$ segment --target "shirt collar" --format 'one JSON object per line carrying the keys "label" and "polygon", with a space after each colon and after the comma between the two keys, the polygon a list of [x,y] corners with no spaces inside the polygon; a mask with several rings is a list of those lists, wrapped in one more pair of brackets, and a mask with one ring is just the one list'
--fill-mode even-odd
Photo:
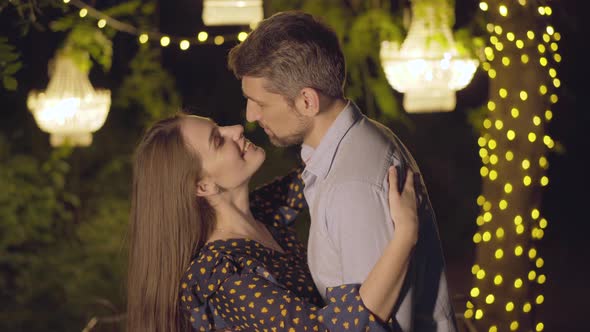
{"label": "shirt collar", "polygon": [[329,172],[339,144],[347,132],[357,120],[361,118],[362,114],[357,105],[350,100],[345,107],[337,117],[324,136],[321,140],[317,148],[315,149],[308,145],[302,144],[301,155],[303,161],[307,161],[305,171],[310,172],[320,178],[325,178]]}

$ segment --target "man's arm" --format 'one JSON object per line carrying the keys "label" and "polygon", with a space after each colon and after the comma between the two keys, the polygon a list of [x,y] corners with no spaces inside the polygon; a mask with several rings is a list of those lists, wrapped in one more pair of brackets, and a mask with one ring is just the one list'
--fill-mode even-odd
{"label": "man's arm", "polygon": [[[329,199],[326,212],[328,233],[333,244],[338,250],[342,269],[341,276],[344,283],[364,281],[364,296],[382,304],[375,307],[373,302],[365,304],[371,307],[380,308],[376,313],[380,318],[385,320],[389,318],[395,305],[404,299],[405,293],[402,289],[409,265],[411,246],[403,246],[407,242],[415,243],[417,235],[413,232],[406,232],[401,228],[394,232],[388,200],[388,192],[384,192],[380,187],[363,182],[356,181],[338,185],[329,194]],[[389,189],[396,191],[397,181],[392,181]],[[409,225],[398,219],[399,227]],[[369,286],[370,282],[382,286],[377,287]],[[414,195],[413,182],[411,181],[411,194]],[[375,264],[380,264],[378,270]],[[401,208],[395,204],[391,206]],[[381,257],[386,253],[387,257]]]}

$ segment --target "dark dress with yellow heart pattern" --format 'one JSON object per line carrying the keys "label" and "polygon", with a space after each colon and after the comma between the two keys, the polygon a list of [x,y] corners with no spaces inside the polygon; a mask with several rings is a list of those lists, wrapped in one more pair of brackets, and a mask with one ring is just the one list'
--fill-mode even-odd
{"label": "dark dress with yellow heart pattern", "polygon": [[209,331],[229,329],[239,331],[391,331],[391,322],[382,323],[365,307],[360,297],[358,284],[344,285],[327,290],[328,303],[324,304],[315,286],[306,261],[306,248],[296,237],[295,229],[291,226],[299,211],[307,207],[303,194],[302,168],[297,168],[284,177],[275,180],[251,193],[251,209],[255,217],[264,223],[284,252],[275,251],[255,241],[244,238],[213,241],[206,244],[196,253],[181,282],[181,306],[195,331]]}

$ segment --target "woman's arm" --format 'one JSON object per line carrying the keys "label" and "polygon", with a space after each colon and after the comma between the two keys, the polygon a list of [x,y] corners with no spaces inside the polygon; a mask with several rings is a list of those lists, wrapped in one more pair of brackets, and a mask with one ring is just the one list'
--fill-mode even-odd
{"label": "woman's arm", "polygon": [[409,169],[402,193],[398,193],[397,170],[392,166],[389,170],[389,206],[395,229],[394,236],[360,288],[360,294],[365,305],[378,317],[384,321],[389,319],[394,306],[399,296],[405,277],[407,273],[412,251],[417,241],[418,235],[418,222],[416,196],[414,185],[414,173]]}
{"label": "woman's arm", "polygon": [[[384,322],[388,320],[399,297],[404,280],[407,273],[411,257],[411,253],[416,243],[418,236],[418,227],[417,204],[414,183],[414,173],[409,169],[401,194],[399,191],[397,171],[392,165],[389,170],[389,193],[388,197],[390,213],[393,219],[395,230],[394,238],[388,244],[382,255],[364,281],[360,289],[360,294],[363,302],[371,312]],[[268,188],[272,188],[280,192],[280,187],[281,180],[283,188],[303,186],[300,176],[300,169],[290,173],[287,177],[274,181]],[[293,189],[290,189],[291,195],[293,195]]]}
{"label": "woman's arm", "polygon": [[[298,297],[288,289],[256,273],[244,273],[235,262],[223,260],[191,266],[187,272],[187,283],[198,274],[222,274],[209,280],[199,288],[184,289],[182,300],[183,306],[190,315],[193,326],[211,328],[213,319],[206,303],[213,305],[228,325],[246,328],[292,330],[298,331],[301,329],[338,331],[342,330],[363,331],[368,327],[372,331],[389,331],[391,327],[390,315],[399,296],[408,267],[412,250],[417,240],[418,226],[416,202],[413,184],[414,176],[409,171],[402,194],[397,193],[397,178],[395,170],[389,170],[389,201],[391,213],[395,226],[396,234],[362,285],[350,284],[328,289],[326,307],[318,307]],[[206,302],[195,301],[196,297],[201,297]]]}
{"label": "woman's arm", "polygon": [[308,207],[304,198],[303,193],[304,184],[301,176],[304,166],[300,165],[292,170],[284,176],[276,178],[275,180],[256,189],[250,193],[250,206],[254,215],[264,216],[259,219],[264,222],[270,222],[277,221],[281,224],[286,225],[292,224],[300,211]]}
{"label": "woman's arm", "polygon": [[[220,286],[215,295],[210,298],[210,302],[219,314],[228,325],[246,330],[255,330],[304,331],[390,331],[388,323],[381,323],[363,303],[360,298],[357,285],[345,285],[331,289],[327,293],[328,305],[319,307],[297,296],[292,292],[258,275],[248,274],[236,274],[224,281]],[[203,312],[192,311],[196,317],[202,316]]]}
{"label": "woman's arm", "polygon": [[367,331],[379,332],[391,331],[390,322],[381,322],[363,303],[359,294],[359,285],[345,285],[329,289],[327,293],[327,305],[323,307],[317,306],[308,300],[298,296],[286,286],[277,282],[272,275],[261,265],[257,265],[252,261],[242,262],[231,255],[217,252],[205,255],[191,263],[181,283],[181,299],[180,306],[195,331],[210,331],[217,329],[236,327],[240,330],[319,331]]}

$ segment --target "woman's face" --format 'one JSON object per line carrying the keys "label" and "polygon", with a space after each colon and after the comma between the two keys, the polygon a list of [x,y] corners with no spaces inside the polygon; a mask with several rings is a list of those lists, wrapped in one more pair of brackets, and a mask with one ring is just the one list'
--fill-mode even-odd
{"label": "woman's face", "polygon": [[228,126],[219,126],[210,119],[196,116],[189,116],[183,119],[181,126],[181,132],[186,141],[198,154],[201,158],[206,177],[221,188],[226,189],[235,188],[247,183],[251,177],[259,168],[265,159],[265,151],[253,144],[243,136],[243,129],[242,125]]}

